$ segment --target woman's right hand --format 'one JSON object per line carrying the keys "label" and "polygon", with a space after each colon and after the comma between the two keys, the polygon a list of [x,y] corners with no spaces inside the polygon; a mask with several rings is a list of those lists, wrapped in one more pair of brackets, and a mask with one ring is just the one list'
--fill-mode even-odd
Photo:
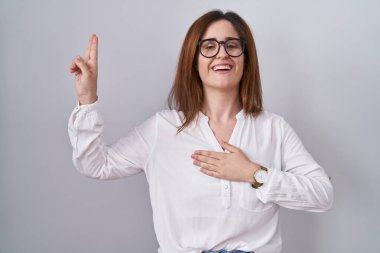
{"label": "woman's right hand", "polygon": [[89,104],[94,103],[97,99],[97,88],[98,66],[98,39],[96,35],[91,35],[90,37],[88,46],[86,51],[85,60],[80,56],[78,56],[74,59],[70,68],[70,72],[75,74],[76,78],[76,92],[79,99],[79,104]]}

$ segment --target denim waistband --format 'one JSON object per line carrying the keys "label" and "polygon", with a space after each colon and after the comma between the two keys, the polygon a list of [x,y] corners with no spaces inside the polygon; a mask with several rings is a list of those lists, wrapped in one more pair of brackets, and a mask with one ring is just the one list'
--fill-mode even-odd
{"label": "denim waistband", "polygon": [[226,249],[222,249],[222,250],[213,251],[209,250],[203,250],[202,253],[255,253],[252,251],[248,251],[250,252],[246,251],[238,250],[227,251]]}

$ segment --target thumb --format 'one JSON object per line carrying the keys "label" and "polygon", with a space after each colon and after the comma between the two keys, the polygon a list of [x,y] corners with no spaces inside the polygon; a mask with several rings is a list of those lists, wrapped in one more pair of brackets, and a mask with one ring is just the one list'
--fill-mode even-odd
{"label": "thumb", "polygon": [[74,61],[75,63],[84,75],[88,75],[89,71],[88,67],[84,61],[82,57],[78,56],[77,56]]}

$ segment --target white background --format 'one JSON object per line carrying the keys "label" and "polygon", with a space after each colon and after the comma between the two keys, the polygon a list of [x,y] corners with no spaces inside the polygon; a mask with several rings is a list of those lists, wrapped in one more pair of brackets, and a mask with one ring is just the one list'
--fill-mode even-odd
{"label": "white background", "polygon": [[71,163],[71,148],[67,133],[67,120],[76,103],[74,77],[68,72],[72,58],[85,52],[89,35],[95,32],[99,37],[99,100],[106,125],[104,137],[111,144],[155,112],[164,108],[174,75],[181,45],[189,26],[202,14],[212,9],[233,10],[242,16],[252,28],[258,51],[264,96],[265,109],[281,115],[291,124],[308,150],[330,175],[335,189],[335,203],[328,213],[319,214],[281,209],[281,222],[284,246],[283,252],[333,253],[380,252],[379,156],[380,126],[380,34],[379,1],[312,1],[308,0],[278,1],[206,1],[202,0],[188,1],[97,1],[10,1],[0,0],[0,253],[83,252],[156,252],[158,246],[153,229],[148,187],[144,174],[111,182],[102,182],[86,178],[78,174]]}

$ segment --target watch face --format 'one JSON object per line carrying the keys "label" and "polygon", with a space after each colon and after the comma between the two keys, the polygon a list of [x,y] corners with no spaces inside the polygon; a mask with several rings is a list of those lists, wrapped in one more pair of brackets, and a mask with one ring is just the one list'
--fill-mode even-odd
{"label": "watch face", "polygon": [[268,175],[268,173],[264,170],[258,170],[260,171],[256,172],[255,176],[255,180],[259,183],[265,183],[267,179]]}

